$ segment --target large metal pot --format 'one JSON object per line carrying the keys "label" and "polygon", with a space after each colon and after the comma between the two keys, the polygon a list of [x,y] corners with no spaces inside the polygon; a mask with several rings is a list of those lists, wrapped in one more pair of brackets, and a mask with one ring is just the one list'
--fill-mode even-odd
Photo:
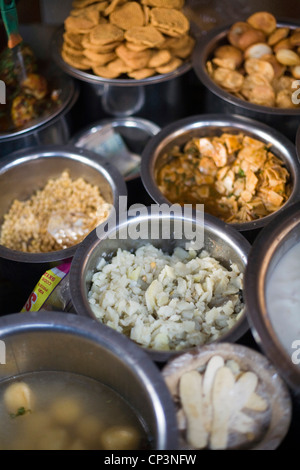
{"label": "large metal pot", "polygon": [[[250,244],[240,233],[218,219],[207,214],[203,217],[198,214],[188,215],[183,212],[172,215],[165,210],[160,216],[157,210],[151,211],[150,206],[145,214],[135,217],[129,217],[115,226],[111,226],[105,236],[95,230],[85,239],[75,254],[71,267],[69,280],[72,303],[76,311],[80,315],[96,318],[88,301],[88,292],[90,288],[92,276],[96,269],[99,258],[103,256],[108,260],[119,248],[132,251],[145,244],[150,243],[164,252],[172,253],[177,246],[185,248],[191,240],[190,234],[203,234],[203,247],[226,267],[229,268],[230,262],[236,263],[241,271],[244,272],[250,248]],[[219,340],[233,342],[241,338],[248,329],[245,310],[233,327],[219,339]],[[151,358],[158,362],[164,362],[176,355],[180,351],[159,351],[151,349],[146,349]],[[147,229],[140,238],[134,239],[130,234],[131,229],[137,226],[139,223],[141,227],[147,225]],[[159,231],[161,237],[157,238],[150,228],[155,226]]]}
{"label": "large metal pot", "polygon": [[[227,25],[210,31],[198,41],[193,54],[193,67],[197,76],[207,89],[207,92],[204,97],[205,101],[205,112],[214,112],[216,108],[222,113],[226,114],[237,113],[263,122],[275,128],[283,133],[294,142],[297,129],[300,123],[300,109],[282,109],[275,107],[260,106],[238,98],[227,92],[217,85],[210,77],[207,72],[206,63],[211,57],[215,49],[220,46],[228,43],[227,39],[227,35],[231,25]],[[277,27],[284,27],[295,28],[300,26],[295,22],[279,21]]]}
{"label": "large metal pot", "polygon": [[153,439],[153,449],[160,450],[173,450],[177,448],[177,429],[175,412],[170,394],[158,369],[149,358],[147,354],[126,338],[119,335],[110,328],[100,327],[96,321],[76,315],[50,312],[5,315],[0,320],[1,359],[0,376],[1,381],[41,371],[59,371],[78,374],[97,380],[119,393],[133,408]]}
{"label": "large metal pot", "polygon": [[[125,181],[116,168],[111,165],[106,159],[87,150],[69,146],[51,145],[53,146],[44,146],[16,152],[8,156],[0,161],[0,224],[15,199],[25,200],[30,197],[39,189],[43,188],[50,178],[57,178],[64,170],[68,169],[72,179],[82,177],[89,183],[99,186],[104,199],[118,210],[119,196],[127,196],[127,191]],[[78,245],[62,250],[46,253],[27,253],[13,250],[0,245],[0,278],[8,279],[18,283],[18,287],[22,287],[26,284],[25,289],[26,293],[24,301],[43,273],[52,266],[66,259],[73,257]]]}
{"label": "large metal pot", "polygon": [[182,119],[167,126],[149,141],[142,155],[141,172],[141,177],[146,190],[154,201],[160,204],[169,203],[158,187],[156,180],[156,174],[164,160],[164,155],[175,145],[181,146],[193,137],[213,136],[225,132],[237,134],[241,132],[252,137],[272,145],[270,149],[273,153],[283,161],[290,173],[292,182],[292,191],[289,199],[278,211],[267,216],[250,222],[229,224],[242,233],[252,242],[259,230],[271,221],[275,216],[280,214],[291,204],[299,198],[300,181],[299,180],[299,165],[296,154],[294,145],[283,135],[264,124],[245,117],[236,115],[209,114],[207,115],[197,115]]}
{"label": "large metal pot", "polygon": [[63,73],[57,68],[47,67],[46,74],[47,78],[52,88],[60,91],[60,98],[61,102],[60,106],[48,115],[30,122],[26,126],[21,129],[3,133],[0,133],[0,156],[2,157],[20,149],[25,149],[35,146],[57,144],[63,145],[67,144],[74,130],[72,110],[79,96],[79,89],[74,80]]}
{"label": "large metal pot", "polygon": [[[248,312],[248,316],[253,334],[258,344],[273,363],[291,388],[299,395],[300,391],[300,367],[292,361],[292,356],[295,351],[291,343],[288,349],[283,338],[287,335],[299,341],[299,328],[286,319],[284,323],[284,328],[280,328],[268,307],[266,299],[266,289],[270,278],[278,262],[295,244],[300,242],[300,203],[298,202],[287,208],[281,215],[274,218],[268,226],[264,228],[255,241],[252,248],[245,274],[245,296]],[[288,313],[283,309],[282,317]],[[284,281],[284,272],[281,277]]]}

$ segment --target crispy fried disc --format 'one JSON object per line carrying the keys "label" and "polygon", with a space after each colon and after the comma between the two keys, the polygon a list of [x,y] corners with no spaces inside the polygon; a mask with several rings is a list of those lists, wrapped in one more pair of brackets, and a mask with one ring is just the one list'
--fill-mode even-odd
{"label": "crispy fried disc", "polygon": [[166,64],[159,67],[156,67],[155,70],[160,74],[166,74],[172,72],[181,66],[182,64],[183,63],[181,59],[174,57]]}
{"label": "crispy fried disc", "polygon": [[109,16],[110,22],[115,25],[124,30],[128,30],[134,26],[144,26],[145,22],[145,18],[143,10],[139,3],[135,2],[129,2],[114,10]]}
{"label": "crispy fried disc", "polygon": [[126,73],[128,73],[133,71],[132,68],[127,65],[123,60],[118,57],[117,58],[110,62],[107,67],[110,71],[118,73],[120,75]]}
{"label": "crispy fried disc", "polygon": [[148,49],[144,51],[137,52],[129,50],[125,45],[126,44],[122,44],[116,48],[116,52],[117,56],[123,60],[127,65],[128,66],[134,70],[145,68],[146,68],[151,57],[151,51]]}
{"label": "crispy fried disc", "polygon": [[133,51],[137,52],[145,50],[149,48],[149,46],[141,44],[137,44],[129,41],[125,41],[125,44],[127,48]]}
{"label": "crispy fried disc", "polygon": [[143,4],[143,9],[145,21],[145,26],[149,25],[150,23],[150,8],[148,6],[144,5]]}
{"label": "crispy fried disc", "polygon": [[118,41],[122,41],[124,37],[123,30],[114,25],[108,23],[108,24],[99,25],[93,28],[90,34],[90,42],[96,46],[103,45]]}
{"label": "crispy fried disc", "polygon": [[70,54],[74,56],[81,57],[83,54],[83,48],[80,49],[69,46],[67,42],[64,42],[62,47],[65,52]]}
{"label": "crispy fried disc", "polygon": [[129,77],[137,80],[141,80],[149,77],[154,75],[155,73],[155,69],[149,68],[144,68],[142,69],[136,70],[132,72],[129,72],[128,75]]}
{"label": "crispy fried disc", "polygon": [[96,25],[100,23],[100,19],[103,23],[107,21],[105,18],[100,16],[100,12],[96,9],[94,5],[85,8],[73,10],[70,13],[71,16],[76,17],[82,17],[88,19],[94,23]]}
{"label": "crispy fried disc", "polygon": [[231,70],[226,68],[218,67],[214,72],[214,79],[217,84],[221,86],[227,90],[231,92],[236,92],[240,91],[244,83],[244,79],[243,75],[236,71]]}
{"label": "crispy fried disc", "polygon": [[152,7],[172,8],[173,9],[181,9],[184,5],[184,0],[142,0],[142,4],[151,6]]}
{"label": "crispy fried disc", "polygon": [[74,56],[63,50],[62,49],[61,53],[63,60],[68,64],[75,68],[82,70],[87,70],[91,68],[90,63],[86,57],[82,55],[83,56]]}
{"label": "crispy fried disc", "polygon": [[69,32],[65,32],[63,35],[63,38],[66,43],[73,48],[82,49],[82,40],[85,36],[82,34],[73,33]]}
{"label": "crispy fried disc", "polygon": [[125,3],[127,1],[125,0],[112,0],[111,2],[104,11],[104,15],[107,16],[111,14],[117,7]]}
{"label": "crispy fried disc", "polygon": [[147,26],[137,26],[132,28],[125,32],[124,36],[127,41],[135,43],[144,45],[150,47],[156,47],[160,45],[164,40],[163,36],[154,26],[151,25]]}
{"label": "crispy fried disc", "polygon": [[121,41],[116,41],[103,45],[95,45],[90,43],[89,37],[84,37],[82,40],[82,47],[97,53],[105,53],[114,51],[116,47],[118,47],[121,43]]}
{"label": "crispy fried disc", "polygon": [[93,67],[93,71],[95,74],[96,75],[104,78],[111,79],[117,78],[120,74],[120,73],[114,70],[109,70],[107,66],[103,65],[105,66],[95,66]]}
{"label": "crispy fried disc", "polygon": [[153,54],[148,63],[149,68],[156,68],[164,65],[170,62],[172,58],[172,56],[169,50],[165,49],[163,49],[159,50],[153,51]]}
{"label": "crispy fried disc", "polygon": [[184,46],[179,48],[175,47],[170,48],[171,51],[173,55],[182,59],[186,59],[191,56],[192,53],[195,45],[195,41],[192,37],[188,36],[187,44]]}
{"label": "crispy fried disc", "polygon": [[83,53],[85,57],[86,57],[95,65],[105,65],[116,58],[116,56],[115,52],[111,52],[100,54],[90,50],[84,49]]}
{"label": "crispy fried disc", "polygon": [[94,22],[86,18],[80,16],[78,17],[70,16],[68,17],[67,17],[64,23],[66,31],[68,32],[85,34],[86,33],[90,32],[95,26]]}
{"label": "crispy fried disc", "polygon": [[153,7],[150,13],[150,18],[152,25],[156,27],[161,32],[170,36],[175,37],[180,36],[185,34],[189,31],[190,25],[189,21],[185,15],[182,12],[175,9],[161,8]]}

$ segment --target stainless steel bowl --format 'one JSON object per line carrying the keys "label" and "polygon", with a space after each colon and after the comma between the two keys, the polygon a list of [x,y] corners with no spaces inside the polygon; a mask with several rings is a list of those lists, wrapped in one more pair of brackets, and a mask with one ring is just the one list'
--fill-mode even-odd
{"label": "stainless steel bowl", "polygon": [[[127,190],[125,181],[118,171],[107,160],[88,151],[71,146],[42,146],[16,152],[6,157],[0,161],[0,223],[2,223],[4,215],[9,209],[14,199],[26,200],[37,190],[43,188],[50,178],[60,177],[62,171],[68,169],[71,178],[83,177],[87,182],[99,186],[103,197],[117,209],[119,204],[119,196],[127,196]],[[50,266],[57,265],[60,261],[73,257],[78,245],[69,248],[47,253],[27,253],[9,249],[0,244],[0,279],[6,279],[17,283],[16,289],[25,288],[23,303],[41,276]]]}
{"label": "stainless steel bowl", "polygon": [[59,91],[61,103],[57,109],[53,110],[49,115],[30,121],[27,125],[22,128],[0,134],[1,157],[5,156],[20,149],[24,149],[40,145],[45,145],[58,144],[63,145],[67,144],[73,132],[73,119],[72,110],[79,96],[79,89],[74,80],[63,73],[57,68],[52,66],[46,66],[45,73],[47,79],[52,88]]}
{"label": "stainless steel bowl", "polygon": [[[266,305],[266,289],[269,278],[281,257],[300,240],[300,203],[298,202],[288,208],[283,213],[272,220],[268,226],[264,228],[255,241],[252,248],[245,274],[245,297],[248,313],[248,317],[254,337],[261,348],[277,368],[279,372],[289,385],[298,395],[300,391],[300,367],[292,362],[292,355],[295,350],[291,347],[290,352],[284,347],[280,337],[276,332]],[[295,340],[300,340],[297,336],[297,327],[295,324],[293,333],[295,336]],[[283,310],[282,315],[286,314]]]}
{"label": "stainless steel bowl", "polygon": [[[205,111],[209,113],[217,109],[224,114],[237,113],[261,121],[273,127],[282,132],[292,140],[294,141],[296,132],[300,122],[300,109],[282,109],[275,107],[260,106],[238,98],[227,92],[217,85],[210,77],[207,72],[206,65],[207,61],[211,58],[215,49],[224,44],[228,44],[227,35],[231,25],[227,25],[210,31],[198,41],[194,50],[192,61],[194,70],[198,78],[207,89],[208,93],[204,96],[205,104]],[[278,27],[285,27],[296,28],[300,26],[296,21],[278,21]]]}
{"label": "stainless steel bowl", "polygon": [[[96,231],[91,232],[78,249],[73,259],[71,267],[69,281],[72,304],[77,314],[96,318],[88,302],[88,292],[90,288],[92,276],[96,269],[99,258],[103,256],[108,259],[115,254],[118,248],[129,250],[134,250],[143,245],[150,243],[165,252],[172,253],[176,246],[186,247],[186,243],[190,241],[186,233],[193,233],[197,230],[203,230],[204,238],[203,246],[210,254],[222,263],[228,269],[230,260],[237,264],[242,273],[246,266],[250,245],[240,233],[221,221],[207,214],[204,218],[204,225],[202,218],[198,215],[188,216],[183,213],[173,215],[164,213],[161,215],[153,213],[149,207],[146,214],[135,217],[130,217],[116,226],[112,226],[105,237],[98,238]],[[248,328],[246,313],[245,311],[233,328],[221,337],[222,341],[234,342],[241,338]],[[155,238],[150,232],[135,240],[131,238],[128,231],[139,224],[148,224],[148,228],[151,223],[157,224],[161,235],[159,239]],[[151,358],[158,362],[164,362],[178,354],[178,351],[158,351],[146,349]],[[171,226],[170,235],[166,224]],[[179,230],[180,236],[176,235]]]}
{"label": "stainless steel bowl", "polygon": [[82,375],[98,381],[111,388],[118,393],[130,404],[153,439],[152,448],[158,450],[173,450],[177,448],[178,441],[176,419],[172,400],[162,377],[158,369],[148,357],[147,354],[126,338],[119,335],[110,328],[99,328],[99,324],[91,319],[81,317],[77,315],[51,312],[30,313],[6,315],[0,318],[1,361],[0,374],[1,381],[40,371],[60,371]]}
{"label": "stainless steel bowl", "polygon": [[167,203],[171,204],[165,197],[159,189],[156,180],[156,175],[158,170],[164,161],[164,154],[170,150],[174,145],[182,145],[192,138],[197,137],[219,135],[224,132],[228,132],[236,134],[242,132],[252,137],[272,145],[270,150],[284,162],[291,175],[292,185],[292,191],[289,199],[277,212],[260,219],[254,221],[242,223],[234,223],[230,225],[250,236],[255,233],[272,220],[275,216],[280,214],[291,204],[299,198],[300,181],[299,166],[294,145],[284,136],[266,125],[242,116],[234,115],[230,116],[219,114],[209,114],[193,116],[174,122],[164,128],[155,136],[151,140],[147,145],[142,155],[141,172],[142,181],[147,191],[153,200],[158,204]]}

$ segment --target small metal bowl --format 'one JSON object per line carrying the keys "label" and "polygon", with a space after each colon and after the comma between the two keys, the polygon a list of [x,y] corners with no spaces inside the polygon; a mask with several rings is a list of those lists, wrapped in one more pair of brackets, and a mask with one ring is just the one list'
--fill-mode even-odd
{"label": "small metal bowl", "polygon": [[291,204],[299,198],[300,187],[299,174],[299,165],[295,150],[295,146],[284,136],[266,125],[251,119],[241,116],[234,115],[230,116],[219,114],[210,114],[192,116],[175,122],[165,127],[155,136],[151,140],[147,145],[142,155],[141,174],[142,181],[150,197],[158,204],[170,203],[162,193],[158,187],[156,180],[156,175],[158,170],[163,162],[164,155],[175,145],[181,146],[193,137],[212,136],[227,132],[236,134],[241,132],[252,137],[272,145],[270,150],[284,162],[291,176],[292,186],[292,191],[288,200],[278,211],[260,219],[243,223],[235,223],[229,224],[235,228],[251,236],[272,220],[275,216],[280,214]]}
{"label": "small metal bowl", "polygon": [[178,437],[174,407],[170,394],[158,369],[149,358],[147,354],[126,338],[122,337],[110,328],[99,328],[99,323],[87,318],[72,314],[53,312],[28,313],[5,315],[0,318],[1,359],[0,376],[1,381],[20,377],[26,380],[27,375],[42,371],[78,374],[100,382],[117,392],[133,409],[150,437],[151,449],[162,450],[176,450],[178,445]]}
{"label": "small metal bowl", "polygon": [[[72,138],[71,143],[77,147],[84,148],[98,153],[98,147],[100,147],[100,152],[105,157],[101,144],[103,140],[105,141],[105,135],[112,131],[119,135],[126,147],[126,154],[122,153],[123,147],[117,140],[114,146],[110,145],[107,156],[108,160],[118,168],[123,164],[123,171],[120,171],[126,181],[130,181],[140,176],[140,166],[141,154],[144,148],[150,139],[160,131],[160,127],[148,120],[136,117],[125,117],[127,118],[106,119],[96,122],[90,125],[85,129],[81,131]],[[123,161],[127,155],[128,161],[125,168]]]}
{"label": "small metal bowl", "polygon": [[[205,346],[201,349],[197,348],[190,353],[182,354],[167,363],[162,370],[162,374],[173,397],[174,402],[178,407],[178,384],[181,377],[184,373],[193,370],[202,370],[211,358],[217,355],[222,357],[225,363],[229,360],[233,360],[238,365],[240,370],[244,372],[254,372],[258,378],[258,382],[256,392],[268,402],[268,409],[262,421],[265,420],[263,432],[255,441],[245,441],[239,445],[229,443],[229,450],[237,449],[242,450],[274,450],[279,447],[287,434],[290,426],[292,415],[292,401],[288,388],[268,359],[260,353],[248,347],[241,345],[222,342],[222,343],[209,345]],[[196,450],[187,443],[186,436],[186,429],[180,430],[180,448],[182,451],[187,450]],[[253,412],[258,414],[258,419],[261,412]],[[256,415],[251,413],[254,420]]]}
{"label": "small metal bowl", "polygon": [[[88,151],[71,146],[52,145],[34,148],[13,153],[0,161],[0,191],[1,195],[0,206],[0,222],[3,223],[3,217],[8,211],[12,203],[16,199],[25,200],[29,198],[38,190],[43,188],[50,178],[55,178],[61,175],[62,171],[69,170],[71,178],[83,177],[88,183],[99,186],[103,198],[117,209],[119,204],[119,196],[127,196],[127,191],[125,181],[119,173],[107,160]],[[72,258],[79,244],[69,248],[47,253],[27,253],[10,249],[0,244],[0,270],[3,278],[17,279],[21,276],[28,280],[32,277],[33,286],[46,269],[49,269],[49,264],[57,264],[62,260]]]}
{"label": "small metal bowl", "polygon": [[[268,311],[266,300],[266,290],[269,279],[279,261],[295,244],[300,242],[300,201],[287,208],[281,215],[276,217],[261,232],[255,241],[252,248],[245,274],[245,297],[249,320],[254,337],[261,348],[277,368],[279,372],[293,390],[298,394],[300,393],[300,367],[292,361],[292,356],[295,351],[291,343],[290,348],[284,347],[283,334],[296,340],[300,340],[298,327],[287,322],[283,330],[279,332],[275,320],[272,316],[272,312]],[[282,316],[287,312],[282,311]]]}
{"label": "small metal bowl", "polygon": [[[187,243],[191,241],[186,233],[194,233],[198,230],[203,231],[203,248],[226,267],[232,262],[237,264],[241,272],[244,272],[250,248],[250,244],[240,233],[218,219],[207,214],[204,219],[197,214],[187,215],[183,213],[173,215],[165,213],[159,215],[157,211],[151,212],[151,206],[147,211],[147,215],[143,214],[136,217],[128,217],[120,223],[110,227],[105,236],[96,231],[90,233],[78,249],[73,259],[71,267],[69,280],[71,299],[74,308],[77,314],[96,318],[90,306],[88,299],[88,294],[91,284],[92,276],[96,269],[100,257],[104,257],[109,260],[119,248],[132,251],[145,244],[150,243],[164,252],[172,253],[177,246],[185,248]],[[245,309],[242,315],[228,332],[221,336],[219,340],[232,342],[236,341],[246,333],[248,326]],[[152,349],[145,349],[153,360],[157,362],[164,362],[175,356],[180,351],[159,351]],[[147,232],[140,238],[134,240],[129,234],[130,227],[136,227],[138,223],[148,227]],[[161,235],[158,240],[151,232],[149,227],[153,222]],[[171,229],[164,228],[166,224]]]}
{"label": "small metal bowl", "polygon": [[[207,72],[206,65],[207,61],[211,58],[216,48],[224,44],[228,44],[227,35],[231,26],[230,24],[210,31],[198,41],[194,50],[192,59],[194,71],[199,79],[208,91],[206,98],[206,112],[214,112],[215,109],[219,109],[223,114],[237,113],[263,122],[277,129],[288,136],[293,141],[299,124],[300,116],[300,109],[283,109],[276,107],[270,107],[257,105],[241,99],[224,90],[213,81]],[[295,22],[279,21],[278,27],[298,28],[300,25]]]}

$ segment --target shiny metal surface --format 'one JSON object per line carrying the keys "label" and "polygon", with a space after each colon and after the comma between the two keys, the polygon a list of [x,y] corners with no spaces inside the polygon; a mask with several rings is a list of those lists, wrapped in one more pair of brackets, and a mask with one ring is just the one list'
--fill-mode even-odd
{"label": "shiny metal surface", "polygon": [[[129,151],[140,157],[141,153],[151,137],[155,135],[160,131],[160,127],[148,120],[137,117],[122,117],[124,118],[108,119],[104,119],[94,123],[82,130],[73,137],[70,143],[78,147],[88,148],[89,140],[96,134],[100,135],[102,131],[109,127],[121,136]],[[125,181],[129,181],[140,176],[140,163],[136,168],[136,169],[128,174],[124,174]],[[114,165],[114,158],[108,160]]]}
{"label": "shiny metal surface", "polygon": [[[236,262],[240,270],[244,272],[250,248],[250,244],[239,232],[208,214],[204,216],[204,228],[201,219],[194,215],[193,217],[174,215],[174,219],[169,214],[160,216],[152,214],[149,207],[147,215],[129,218],[118,225],[109,229],[105,238],[98,239],[96,231],[92,232],[83,242],[74,256],[71,268],[69,281],[72,304],[78,314],[95,318],[88,301],[88,292],[90,288],[92,275],[95,271],[99,258],[103,256],[108,259],[115,254],[118,248],[129,250],[134,250],[143,245],[150,243],[166,252],[172,253],[176,246],[186,247],[187,240],[182,222],[194,232],[197,227],[204,229],[204,248],[225,266],[229,267],[229,261]],[[128,231],[139,223],[149,223],[153,222],[159,225],[162,235],[160,239],[152,238],[150,232],[146,238],[134,240],[129,236]],[[246,311],[230,331],[222,337],[222,341],[235,342],[248,330]],[[154,361],[164,362],[178,354],[178,351],[157,351],[145,349]],[[182,239],[175,238],[174,231],[175,223],[180,224]],[[166,221],[171,223],[171,238],[164,230]],[[115,239],[111,238],[111,234],[116,234]]]}
{"label": "shiny metal surface", "polygon": [[283,160],[291,175],[292,183],[293,188],[289,199],[277,212],[260,219],[254,221],[242,223],[234,223],[230,225],[240,231],[247,232],[260,229],[272,220],[275,216],[280,214],[291,204],[300,198],[300,182],[299,163],[296,154],[295,147],[286,137],[269,127],[263,124],[245,117],[236,115],[229,116],[220,114],[209,114],[188,117],[168,125],[160,132],[155,136],[151,140],[147,145],[142,155],[141,176],[143,183],[147,191],[154,201],[160,204],[165,203],[170,203],[165,197],[159,189],[156,182],[156,173],[159,168],[164,162],[164,156],[175,144],[180,146],[193,137],[210,136],[226,132],[231,132],[236,133],[243,132],[268,144],[272,144],[270,149],[275,155]]}
{"label": "shiny metal surface", "polygon": [[131,405],[139,417],[147,427],[150,434],[153,438],[153,449],[162,450],[172,450],[177,448],[177,431],[175,409],[170,395],[163,379],[158,369],[149,358],[147,354],[126,338],[122,337],[114,331],[90,319],[71,314],[51,312],[39,312],[1,316],[0,321],[0,340],[4,341],[6,353],[6,363],[0,366],[0,380],[38,371],[64,371],[86,376],[101,382],[116,391]]}
{"label": "shiny metal surface", "polygon": [[282,377],[286,380],[290,387],[299,395],[300,391],[300,368],[292,362],[291,357],[283,347],[272,326],[266,306],[265,292],[268,279],[280,258],[293,246],[300,241],[300,203],[298,202],[287,209],[280,217],[276,217],[268,226],[264,228],[255,241],[252,248],[245,274],[245,296],[248,313],[248,317],[252,332],[255,339],[261,348],[277,368]]}
{"label": "shiny metal surface", "polygon": [[[226,38],[231,25],[227,25],[219,28],[215,28],[210,31],[198,41],[194,50],[192,60],[194,70],[197,76],[210,93],[205,98],[207,112],[212,112],[216,109],[223,113],[236,113],[256,119],[276,128],[286,135],[294,141],[296,131],[300,123],[300,109],[283,109],[275,107],[260,106],[238,98],[227,92],[220,87],[211,79],[206,70],[206,64],[217,47],[228,42]],[[295,28],[300,26],[296,21],[279,21],[277,26]]]}
{"label": "shiny metal surface", "polygon": [[[107,160],[84,149],[80,149],[73,146],[57,146],[53,145],[40,147],[13,153],[0,161],[0,222],[4,215],[9,209],[14,199],[26,200],[37,190],[43,188],[50,178],[57,178],[65,169],[69,170],[71,179],[82,177],[91,184],[99,186],[104,199],[118,208],[119,196],[127,196],[127,190],[124,180],[117,170]],[[0,260],[2,258],[20,263],[45,263],[56,262],[73,256],[78,245],[66,249],[48,253],[25,253],[12,250],[0,245]]]}
{"label": "shiny metal surface", "polygon": [[59,90],[60,94],[61,105],[50,114],[29,122],[27,126],[10,132],[0,133],[0,144],[1,148],[0,155],[2,157],[20,149],[30,148],[37,145],[60,144],[64,145],[68,143],[72,132],[72,120],[71,111],[77,100],[79,95],[79,90],[75,81],[63,73],[57,67],[47,66],[44,73],[53,89]]}

